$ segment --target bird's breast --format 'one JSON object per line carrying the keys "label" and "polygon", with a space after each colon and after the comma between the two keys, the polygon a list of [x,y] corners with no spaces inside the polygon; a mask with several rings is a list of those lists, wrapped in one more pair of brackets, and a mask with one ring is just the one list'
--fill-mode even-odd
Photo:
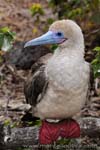
{"label": "bird's breast", "polygon": [[48,119],[60,119],[64,118],[71,117],[77,113],[78,112],[79,112],[85,102],[88,88],[89,71],[89,67],[87,63],[84,60],[83,64],[82,62],[77,62],[77,60],[72,62],[72,61],[66,58],[62,58],[64,59],[51,59],[48,63],[45,71],[47,76],[49,80],[48,88],[42,100],[37,106],[35,115],[43,119],[47,118]]}
{"label": "bird's breast", "polygon": [[70,58],[64,57],[62,58],[60,58],[52,59],[48,62],[46,70],[46,73],[50,81],[52,82],[58,86],[64,87],[64,89],[69,89],[74,87],[75,88],[80,88],[80,87],[85,85],[86,83],[87,85],[89,74],[89,68],[88,63],[87,65],[85,61],[77,61],[77,59],[73,60],[74,59],[70,60]]}

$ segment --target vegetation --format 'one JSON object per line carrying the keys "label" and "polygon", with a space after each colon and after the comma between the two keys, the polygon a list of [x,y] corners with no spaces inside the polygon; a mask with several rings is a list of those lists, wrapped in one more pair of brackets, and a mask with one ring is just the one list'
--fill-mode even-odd
{"label": "vegetation", "polygon": [[41,5],[42,4],[36,3],[34,3],[30,8],[30,9],[32,16],[35,16],[36,14],[41,15],[45,14],[44,13],[43,9]]}
{"label": "vegetation", "polygon": [[100,77],[100,47],[97,47],[93,50],[96,51],[96,56],[94,60],[93,60],[91,64],[92,64],[93,68],[94,76],[96,78]]}
{"label": "vegetation", "polygon": [[15,32],[9,31],[11,30],[7,27],[4,27],[0,28],[0,62],[1,64],[3,60],[2,56],[4,53],[5,52],[11,49],[13,45],[13,41],[15,40]]}
{"label": "vegetation", "polygon": [[[63,18],[67,18],[65,17],[72,19],[79,20],[83,21],[81,20],[85,19],[89,18],[92,21],[100,23],[100,17],[98,13],[98,11],[100,8],[100,0],[93,0],[91,3],[91,0],[71,0],[66,2],[66,0],[58,0],[60,1],[54,0],[49,0],[50,7],[51,6],[54,10],[54,12],[58,12],[58,18],[62,19]],[[86,17],[87,15],[87,18]]]}
{"label": "vegetation", "polygon": [[10,49],[11,49],[12,45],[13,40],[14,42],[15,36],[15,32],[9,31],[11,30],[7,27],[2,27],[4,28],[0,28],[0,50],[6,51]]}

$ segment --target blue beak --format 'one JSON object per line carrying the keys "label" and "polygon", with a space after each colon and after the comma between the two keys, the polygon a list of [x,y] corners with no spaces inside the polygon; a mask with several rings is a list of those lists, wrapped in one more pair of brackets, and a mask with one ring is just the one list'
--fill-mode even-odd
{"label": "blue beak", "polygon": [[51,31],[48,31],[48,32],[41,36],[26,43],[24,47],[25,48],[26,47],[39,45],[50,44],[56,44],[61,42],[62,38],[57,36],[55,32]]}

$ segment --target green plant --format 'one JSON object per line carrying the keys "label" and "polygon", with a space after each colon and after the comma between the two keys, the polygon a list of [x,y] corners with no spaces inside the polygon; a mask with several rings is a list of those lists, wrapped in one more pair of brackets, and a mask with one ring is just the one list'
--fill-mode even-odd
{"label": "green plant", "polygon": [[30,9],[32,16],[35,16],[36,14],[43,15],[44,13],[43,9],[41,5],[42,4],[36,3],[34,3],[30,8]]}
{"label": "green plant", "polygon": [[88,20],[93,22],[97,24],[98,23],[100,23],[100,0],[91,0],[93,1],[89,0],[68,0],[70,1],[62,0],[58,0],[60,1],[54,0],[48,0],[48,2],[53,9],[54,12],[57,13],[58,13],[58,17],[59,19],[66,18],[78,20],[82,20],[87,17]]}
{"label": "green plant", "polygon": [[66,145],[70,144],[71,140],[71,139],[62,138],[58,140],[57,140],[56,144],[62,145]]}
{"label": "green plant", "polygon": [[95,49],[94,47],[94,51],[96,51],[96,56],[94,60],[93,60],[91,64],[92,64],[94,75],[95,78],[100,77],[100,47],[96,47]]}
{"label": "green plant", "polygon": [[7,27],[2,27],[4,28],[0,28],[0,50],[6,51],[10,49],[11,49],[12,45],[13,40],[14,42],[15,37],[15,33],[10,31],[11,30]]}
{"label": "green plant", "polygon": [[58,47],[58,45],[57,44],[53,44],[52,46],[51,44],[51,51],[54,52]]}
{"label": "green plant", "polygon": [[34,125],[39,126],[41,125],[41,120],[35,120],[37,121],[32,122],[34,121],[29,121],[26,123],[30,126],[34,126],[32,125],[36,126]]}
{"label": "green plant", "polygon": [[4,126],[6,126],[10,125],[11,120],[10,119],[6,119],[4,122]]}

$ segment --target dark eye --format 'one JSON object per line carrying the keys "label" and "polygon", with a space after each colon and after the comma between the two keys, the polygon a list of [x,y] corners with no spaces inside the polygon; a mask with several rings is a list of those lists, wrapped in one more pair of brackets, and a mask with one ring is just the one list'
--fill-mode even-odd
{"label": "dark eye", "polygon": [[61,36],[64,35],[60,32],[57,32],[56,34],[57,36]]}

